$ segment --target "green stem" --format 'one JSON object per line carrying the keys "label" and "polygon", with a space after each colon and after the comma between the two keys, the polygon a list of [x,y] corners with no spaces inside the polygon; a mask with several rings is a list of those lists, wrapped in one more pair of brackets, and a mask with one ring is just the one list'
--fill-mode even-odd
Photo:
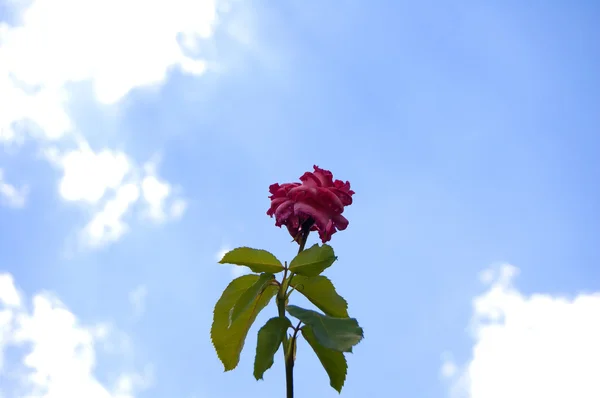
{"label": "green stem", "polygon": [[309,230],[304,233],[299,243],[299,248],[298,253],[302,252],[304,250],[310,230]]}
{"label": "green stem", "polygon": [[[283,339],[283,350],[286,373],[286,398],[293,398],[294,394],[293,387],[293,367],[294,363],[293,358],[293,348],[294,340],[293,338],[288,349],[288,337],[286,332]],[[280,286],[280,291],[277,297],[277,304],[279,317],[285,318],[285,303],[287,294],[285,292],[287,268],[284,272],[283,282]]]}
{"label": "green stem", "polygon": [[294,391],[293,390],[293,370],[295,359],[297,336],[298,331],[300,330],[301,322],[299,322],[297,326],[294,328],[294,332],[291,339],[287,356],[286,361],[286,382],[287,398],[293,398]]}
{"label": "green stem", "polygon": [[292,337],[290,345],[289,352],[287,355],[285,366],[286,370],[286,394],[287,398],[293,398],[294,394],[293,383],[293,374],[294,360],[293,355],[294,347],[296,339]]}
{"label": "green stem", "polygon": [[[295,360],[294,353],[298,329],[298,326],[295,330],[288,347],[288,337],[286,332],[283,342],[284,350],[283,349],[285,363],[286,377],[286,398],[293,398],[294,394],[293,383],[293,369]],[[286,263],[286,268],[284,272],[283,279],[277,299],[279,317],[285,317],[285,304],[287,297],[287,290],[294,275],[292,272],[289,280],[286,280],[288,271]],[[304,229],[300,240],[298,254],[304,250],[310,231],[310,224]]]}
{"label": "green stem", "polygon": [[[289,360],[290,356],[292,356],[288,354],[288,337],[286,332],[283,339],[283,348],[284,358],[286,370],[286,384],[287,398],[293,398],[293,362],[290,367]],[[277,297],[277,301],[278,313],[279,317],[285,318],[285,309],[286,295],[287,286],[286,281],[288,270],[286,265],[282,281]]]}

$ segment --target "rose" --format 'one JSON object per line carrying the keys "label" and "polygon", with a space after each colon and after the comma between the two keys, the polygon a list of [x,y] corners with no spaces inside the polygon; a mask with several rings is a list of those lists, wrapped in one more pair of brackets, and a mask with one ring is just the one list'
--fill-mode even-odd
{"label": "rose", "polygon": [[[231,250],[223,256],[220,263],[249,267],[254,273],[236,278],[226,287],[214,308],[210,336],[218,356],[227,372],[237,367],[248,331],[257,316],[274,296],[278,316],[269,319],[258,332],[254,368],[254,376],[258,381],[273,364],[273,359],[278,347],[283,346],[287,398],[294,398],[294,368],[298,340],[304,337],[320,359],[324,349],[328,357],[321,363],[329,377],[331,387],[341,393],[346,377],[347,363],[345,355],[364,338],[364,333],[357,320],[348,316],[346,299],[340,296],[331,280],[318,275],[337,260],[334,250],[330,245],[314,245],[304,251],[310,231],[318,231],[323,243],[329,241],[334,233],[347,228],[349,222],[342,214],[346,206],[352,204],[354,192],[350,188],[350,183],[334,180],[331,172],[314,166],[314,171],[304,173],[298,182],[279,184],[269,186],[271,205],[266,214],[275,218],[276,227],[285,226],[298,244],[298,254],[289,261],[282,261],[269,251],[244,246]],[[289,304],[290,295],[296,289],[323,313]],[[289,318],[297,318],[297,323]],[[239,332],[230,333],[231,329]]]}
{"label": "rose", "polygon": [[346,229],[349,221],[342,215],[345,206],[352,204],[352,196],[355,192],[350,189],[350,183],[339,180],[333,180],[333,176],[330,171],[322,169],[315,165],[313,172],[306,172],[300,179],[301,183],[272,184],[269,188],[271,205],[266,214],[276,219],[276,226],[285,225],[296,242],[306,230],[317,231],[323,243],[327,242],[336,231]]}

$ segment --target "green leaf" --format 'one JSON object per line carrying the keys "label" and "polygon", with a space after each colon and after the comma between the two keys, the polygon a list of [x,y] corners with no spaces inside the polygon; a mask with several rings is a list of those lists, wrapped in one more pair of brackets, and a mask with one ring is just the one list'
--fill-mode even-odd
{"label": "green leaf", "polygon": [[258,275],[244,275],[234,280],[229,284],[216,304],[214,309],[213,322],[211,328],[211,339],[219,358],[223,364],[226,371],[232,370],[237,366],[244,343],[249,330],[259,312],[265,307],[277,292],[277,286],[268,286],[254,301],[251,306],[241,313],[237,319],[229,325],[229,314],[235,304],[243,293],[260,279]]}
{"label": "green leaf", "polygon": [[256,299],[264,290],[271,282],[275,278],[273,274],[268,273],[264,273],[259,276],[258,280],[243,293],[232,308],[230,314],[230,324],[239,318],[240,315],[249,308]]}
{"label": "green leaf", "polygon": [[231,264],[243,266],[246,266],[254,272],[259,273],[265,272],[274,274],[284,270],[282,263],[271,253],[265,250],[255,249],[247,247],[241,247],[232,250],[225,254],[219,263],[224,264]]}
{"label": "green leaf", "polygon": [[324,315],[314,311],[301,308],[290,304],[287,308],[288,313],[311,327],[318,342],[325,347],[341,352],[352,352],[352,347],[359,343],[363,337],[363,330],[359,326],[357,320],[353,318],[336,318]]}
{"label": "green leaf", "polygon": [[331,246],[325,244],[321,246],[316,244],[311,247],[299,253],[290,263],[289,270],[297,274],[307,276],[316,276],[332,265],[335,260],[337,259]]}
{"label": "green leaf", "polygon": [[273,364],[274,360],[274,356],[278,350],[286,333],[287,329],[292,325],[288,318],[275,317],[268,320],[264,326],[259,330],[258,334],[256,352],[254,367],[254,377],[258,380],[262,379],[265,371],[269,369]]}
{"label": "green leaf", "polygon": [[306,297],[309,301],[321,310],[327,315],[334,317],[345,318],[349,316],[347,311],[348,305],[345,299],[338,295],[332,283],[327,277],[323,276],[308,277],[299,275],[295,275],[291,282],[291,286]]}
{"label": "green leaf", "polygon": [[340,394],[346,378],[347,370],[347,363],[343,353],[322,346],[317,340],[311,327],[304,325],[301,330],[303,336],[312,348],[328,375],[330,380],[330,385]]}

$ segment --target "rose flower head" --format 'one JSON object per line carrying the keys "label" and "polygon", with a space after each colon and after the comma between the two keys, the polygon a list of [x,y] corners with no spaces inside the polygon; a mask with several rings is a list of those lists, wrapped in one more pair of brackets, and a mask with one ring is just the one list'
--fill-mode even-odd
{"label": "rose flower head", "polygon": [[300,183],[273,184],[269,187],[271,204],[266,214],[276,219],[275,225],[279,227],[285,225],[293,238],[298,241],[305,230],[317,231],[323,243],[327,242],[336,231],[346,229],[349,221],[342,215],[345,206],[352,204],[352,196],[355,192],[350,189],[350,183],[339,180],[333,180],[333,176],[330,171],[322,169],[315,165],[313,172],[306,172],[300,178]]}

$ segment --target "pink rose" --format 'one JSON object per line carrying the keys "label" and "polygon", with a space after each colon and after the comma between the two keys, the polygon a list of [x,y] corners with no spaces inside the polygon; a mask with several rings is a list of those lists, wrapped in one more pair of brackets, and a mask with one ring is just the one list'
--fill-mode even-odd
{"label": "pink rose", "polygon": [[269,187],[271,203],[266,215],[276,218],[276,226],[285,225],[293,238],[298,241],[303,228],[310,226],[310,230],[318,232],[323,243],[327,242],[336,231],[347,229],[348,221],[342,214],[345,206],[352,204],[352,196],[355,192],[350,189],[350,183],[339,180],[333,180],[333,176],[330,171],[322,169],[315,165],[313,172],[306,172],[300,179],[301,183],[274,184]]}

